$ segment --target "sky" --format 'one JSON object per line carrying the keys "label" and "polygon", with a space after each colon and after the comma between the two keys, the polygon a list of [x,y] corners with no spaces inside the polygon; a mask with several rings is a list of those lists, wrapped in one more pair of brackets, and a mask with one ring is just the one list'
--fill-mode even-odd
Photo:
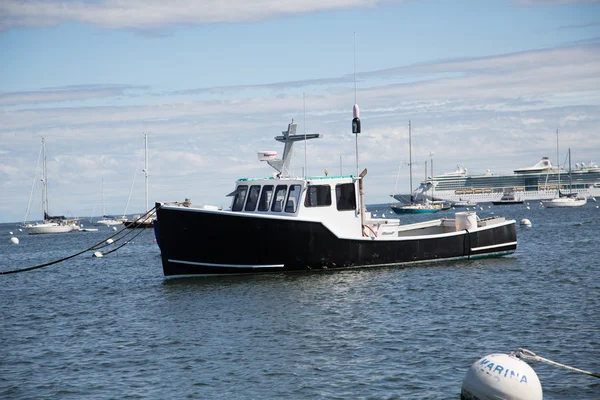
{"label": "sky", "polygon": [[[412,126],[413,184],[425,177],[425,161],[433,162],[434,175],[454,171],[459,164],[474,173],[505,173],[535,164],[542,156],[557,160],[557,130],[561,164],[570,147],[573,162],[600,161],[600,0],[259,0],[128,0],[56,1],[0,0],[0,223],[41,219],[40,150],[42,136],[46,141],[49,213],[76,217],[141,213],[145,211],[144,165],[144,134],[148,135],[149,203],[190,200],[194,203],[229,207],[236,178],[270,176],[275,170],[257,160],[257,151],[284,149],[274,139],[294,118],[298,133],[320,133],[324,137],[295,146],[294,169],[297,175],[354,174],[357,170],[355,149],[358,141],[358,169],[367,168],[365,192],[367,204],[392,203],[391,192],[409,192],[408,121]],[[355,99],[361,110],[362,131],[357,140],[350,130]]]}

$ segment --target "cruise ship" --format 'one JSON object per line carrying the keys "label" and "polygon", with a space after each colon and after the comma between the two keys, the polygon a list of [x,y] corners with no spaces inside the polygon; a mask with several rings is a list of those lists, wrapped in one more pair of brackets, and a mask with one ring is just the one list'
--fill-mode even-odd
{"label": "cruise ship", "polygon": [[[456,202],[461,201],[486,202],[500,201],[504,194],[513,194],[515,199],[526,201],[545,200],[558,197],[559,183],[561,193],[577,193],[578,197],[592,198],[600,195],[600,167],[593,162],[585,163],[576,163],[570,174],[567,169],[554,167],[548,157],[544,157],[533,166],[514,170],[513,174],[493,174],[489,170],[482,174],[470,174],[466,168],[458,166],[456,171],[439,175],[421,182],[419,187],[415,192],[432,200]],[[400,201],[407,195],[393,194],[394,198]]]}

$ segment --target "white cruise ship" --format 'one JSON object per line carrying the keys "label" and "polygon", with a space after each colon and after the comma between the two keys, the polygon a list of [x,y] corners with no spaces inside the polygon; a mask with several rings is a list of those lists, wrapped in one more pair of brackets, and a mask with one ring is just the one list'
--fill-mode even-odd
{"label": "white cruise ship", "polygon": [[[505,193],[513,193],[516,199],[524,201],[546,200],[558,197],[559,181],[560,175],[560,191],[564,193],[576,193],[578,197],[589,198],[600,196],[600,167],[594,163],[577,163],[572,171],[561,169],[560,174],[557,168],[553,167],[548,157],[544,157],[532,167],[515,169],[513,174],[493,174],[489,170],[483,174],[470,174],[466,168],[458,166],[456,171],[439,175],[422,182],[416,192],[421,193],[430,199],[454,202],[462,201],[485,202],[499,201]],[[400,201],[406,195],[394,194],[394,198]]]}

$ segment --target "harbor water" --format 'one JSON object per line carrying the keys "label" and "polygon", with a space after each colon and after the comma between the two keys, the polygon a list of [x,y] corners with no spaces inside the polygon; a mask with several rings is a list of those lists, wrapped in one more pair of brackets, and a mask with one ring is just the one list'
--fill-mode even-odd
{"label": "harbor water", "polygon": [[[532,227],[517,226],[518,248],[514,255],[501,258],[336,271],[165,280],[153,231],[146,230],[118,251],[98,259],[87,253],[42,269],[0,276],[0,399],[136,398],[153,399],[459,399],[462,380],[471,364],[487,354],[508,353],[522,346],[552,361],[600,373],[600,215],[599,202],[572,209],[544,209],[536,202],[521,205],[477,207],[479,217],[504,216],[518,221],[530,219]],[[0,224],[0,271],[29,267],[63,258],[87,248],[114,233],[109,227],[90,232],[29,236],[23,234],[15,224]],[[545,399],[600,399],[600,379],[537,362],[531,365],[541,381]],[[453,216],[460,208],[423,216],[402,216],[401,223]],[[388,207],[378,206],[371,209],[374,215],[397,218]],[[20,244],[11,244],[12,236],[19,238]]]}

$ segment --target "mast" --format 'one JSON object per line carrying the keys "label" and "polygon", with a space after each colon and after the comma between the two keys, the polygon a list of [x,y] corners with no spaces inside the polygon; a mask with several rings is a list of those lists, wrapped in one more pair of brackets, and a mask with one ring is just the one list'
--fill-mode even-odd
{"label": "mast", "polygon": [[101,192],[102,210],[102,215],[103,217],[106,215],[105,210],[104,194],[103,190],[104,186],[104,178],[102,178],[101,183]]}
{"label": "mast", "polygon": [[432,192],[431,196],[431,200],[434,201],[434,194],[433,173],[433,157],[434,153],[430,152],[430,157],[431,161],[430,165],[431,171],[431,188]]}
{"label": "mast", "polygon": [[558,197],[560,197],[560,169],[559,150],[559,140],[558,129],[556,130],[557,146],[557,158],[558,176],[558,184],[557,189]]}
{"label": "mast", "polygon": [[569,167],[569,194],[573,193],[572,192],[572,183],[571,166],[571,154],[570,147],[568,151]]}
{"label": "mast", "polygon": [[149,200],[148,191],[148,155],[147,138],[147,134],[144,134],[145,150],[145,166],[144,170],[145,176],[145,196],[146,212],[147,214],[149,208],[148,207]]}
{"label": "mast", "polygon": [[48,208],[47,184],[47,177],[46,160],[46,156],[45,139],[46,138],[42,137],[42,153],[43,161],[42,184],[43,185],[42,192],[42,204],[43,216],[42,220],[45,221],[46,219]]}
{"label": "mast", "polygon": [[412,187],[413,189],[412,180],[412,153],[411,132],[411,122],[409,119],[409,172],[410,192],[410,202],[412,205],[413,201],[413,192]]}

